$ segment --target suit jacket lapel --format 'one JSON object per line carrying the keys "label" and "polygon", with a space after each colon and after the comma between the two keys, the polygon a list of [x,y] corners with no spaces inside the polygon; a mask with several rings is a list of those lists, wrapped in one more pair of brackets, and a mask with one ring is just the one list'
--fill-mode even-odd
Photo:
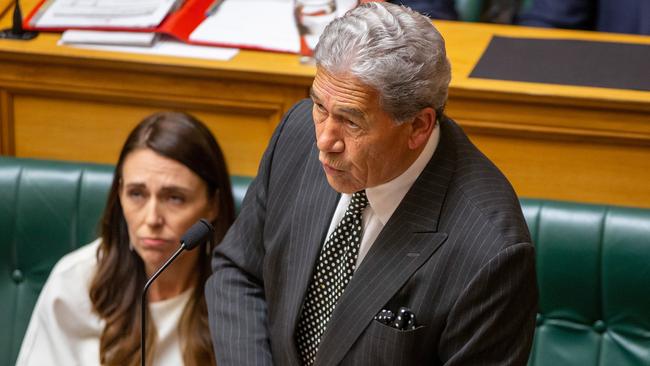
{"label": "suit jacket lapel", "polygon": [[373,318],[406,282],[416,270],[422,266],[445,241],[447,234],[438,231],[440,213],[454,168],[456,155],[450,138],[446,136],[445,129],[441,128],[441,139],[435,154],[380,234],[354,275],[334,311],[320,345],[316,365],[334,365],[339,363]]}
{"label": "suit jacket lapel", "polygon": [[[333,190],[327,181],[318,159],[318,150],[314,147],[310,156],[297,193],[297,205],[292,214],[292,225],[289,249],[286,254],[289,258],[288,265],[288,279],[284,293],[290,294],[284,298],[284,304],[280,305],[286,312],[286,322],[291,325],[291,334],[286,335],[293,338],[305,293],[312,276],[313,269],[339,198],[340,194]],[[294,346],[293,353],[298,360],[298,353]]]}

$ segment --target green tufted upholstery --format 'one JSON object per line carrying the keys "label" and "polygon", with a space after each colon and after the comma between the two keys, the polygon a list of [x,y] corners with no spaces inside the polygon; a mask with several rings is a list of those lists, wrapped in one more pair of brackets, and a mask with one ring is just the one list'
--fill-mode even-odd
{"label": "green tufted upholstery", "polygon": [[[13,365],[16,358],[37,297],[51,269],[60,257],[97,237],[97,226],[112,179],[113,167],[106,165],[87,164],[13,158],[0,156],[0,300],[0,366]],[[232,177],[233,191],[238,209],[251,179],[246,177]]]}
{"label": "green tufted upholstery", "polygon": [[[650,365],[650,210],[523,199],[522,206],[537,248],[537,265],[540,294],[538,324],[529,366],[623,366]],[[101,213],[112,176],[112,166],[0,157],[0,307],[0,366],[13,365],[38,294],[54,263],[64,254],[96,238],[96,223]],[[246,177],[233,177],[233,190],[238,208],[251,179]]]}
{"label": "green tufted upholstery", "polygon": [[0,300],[0,326],[3,330],[0,334],[0,365],[13,365],[37,297],[52,267],[61,256],[93,239],[97,220],[104,205],[104,201],[112,174],[112,167],[88,164],[78,165],[56,162],[35,161],[0,157]]}
{"label": "green tufted upholstery", "polygon": [[650,365],[650,210],[523,199],[522,206],[536,247],[538,280],[540,299],[537,329],[529,366],[583,366],[590,365],[615,366]]}

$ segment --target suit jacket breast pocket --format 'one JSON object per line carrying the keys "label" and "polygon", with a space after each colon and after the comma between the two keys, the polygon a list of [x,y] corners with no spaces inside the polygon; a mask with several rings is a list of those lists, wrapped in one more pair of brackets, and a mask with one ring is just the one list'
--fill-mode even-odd
{"label": "suit jacket breast pocket", "polygon": [[400,330],[390,327],[375,320],[373,320],[359,340],[353,352],[349,353],[353,356],[354,362],[349,364],[362,365],[417,365],[424,356],[423,346],[426,342],[421,338],[427,328],[424,326],[420,326],[412,330]]}

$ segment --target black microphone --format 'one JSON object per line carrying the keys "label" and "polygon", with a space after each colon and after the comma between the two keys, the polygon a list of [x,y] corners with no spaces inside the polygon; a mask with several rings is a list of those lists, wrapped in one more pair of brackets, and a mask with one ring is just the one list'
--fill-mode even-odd
{"label": "black microphone", "polygon": [[184,250],[191,250],[207,242],[214,234],[214,228],[206,219],[201,219],[191,227],[187,231],[181,238],[180,248],[157,270],[147,282],[143,289],[141,301],[141,365],[145,366],[146,348],[146,295],[149,288],[152,283],[180,254]]}
{"label": "black microphone", "polygon": [[24,31],[22,24],[22,15],[19,0],[15,0],[15,4],[14,8],[12,28],[6,29],[0,31],[0,39],[30,40],[34,38],[38,35],[38,32],[28,31]]}

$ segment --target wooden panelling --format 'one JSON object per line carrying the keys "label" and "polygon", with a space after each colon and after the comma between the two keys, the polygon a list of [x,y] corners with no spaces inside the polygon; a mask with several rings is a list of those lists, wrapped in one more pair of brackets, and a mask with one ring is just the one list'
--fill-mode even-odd
{"label": "wooden panelling", "polygon": [[13,110],[13,103],[12,96],[5,90],[0,90],[0,153],[7,155],[15,155],[14,144],[15,139],[13,125],[14,125]]}
{"label": "wooden panelling", "polygon": [[601,143],[596,144],[591,141],[580,141],[579,139],[565,140],[535,136],[527,137],[478,133],[471,134],[471,139],[504,173],[512,183],[518,195],[528,197],[548,197],[556,199],[596,203],[606,203],[615,200],[617,204],[648,207],[650,202],[650,155],[647,146]]}
{"label": "wooden panelling", "polygon": [[[110,102],[93,100],[37,97],[19,94],[14,97],[14,112],[17,122],[15,132],[15,155],[25,157],[47,158],[114,163],[129,131],[143,118],[154,111],[169,109],[170,105],[153,101]],[[257,164],[270,137],[281,112],[279,108],[263,108],[251,105],[244,107],[220,106],[204,106],[193,104],[183,106],[177,105],[173,109],[190,112],[206,123],[217,138],[225,152],[228,164],[233,174],[254,175],[257,169]]]}
{"label": "wooden panelling", "polygon": [[643,146],[650,152],[650,124],[648,120],[650,113],[637,109],[629,109],[619,106],[611,106],[607,108],[532,102],[489,100],[485,99],[456,97],[451,98],[446,112],[464,126],[466,131],[471,134],[476,133],[508,136],[512,138],[517,137],[550,140],[575,141],[580,143],[634,145]]}
{"label": "wooden panelling", "polygon": [[[221,143],[232,173],[254,175],[262,153],[281,116],[298,100],[306,97],[316,68],[300,64],[296,55],[251,51],[242,51],[230,62],[95,51],[55,45],[59,35],[43,32],[33,42],[0,41],[0,153],[19,156],[105,162],[114,162],[128,131],[140,120],[154,110],[186,110],[206,122]],[[469,78],[471,71],[493,35],[545,38],[566,38],[650,44],[650,37],[440,21],[434,21],[446,40],[452,73],[447,114],[460,123],[474,141],[506,174],[519,194],[525,196],[650,207],[650,92]],[[24,13],[39,0],[22,0]],[[4,12],[0,26],[10,25],[10,12]],[[0,5],[11,3],[0,0]]]}
{"label": "wooden panelling", "polygon": [[220,142],[232,173],[252,176],[256,173],[259,160],[277,123],[294,102],[307,96],[307,87],[302,85],[290,85],[229,78],[177,67],[148,65],[136,62],[77,59],[75,63],[66,58],[57,61],[18,54],[15,59],[0,52],[0,84],[3,94],[3,134],[2,153],[16,156],[115,163],[118,152],[129,131],[146,115],[158,110],[180,110],[192,113],[207,124]]}

